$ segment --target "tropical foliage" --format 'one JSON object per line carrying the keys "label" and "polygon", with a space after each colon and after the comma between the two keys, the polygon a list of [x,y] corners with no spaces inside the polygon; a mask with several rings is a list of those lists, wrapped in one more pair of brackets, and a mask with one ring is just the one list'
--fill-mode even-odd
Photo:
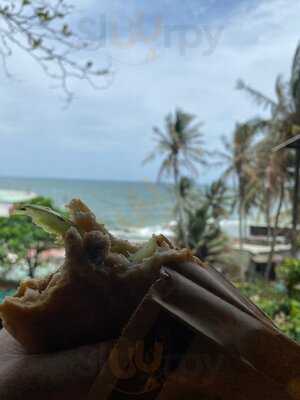
{"label": "tropical foliage", "polygon": [[[218,181],[214,182],[208,187],[201,192],[192,181],[185,177],[180,180],[180,186],[183,192],[182,196],[184,200],[184,217],[186,222],[187,242],[188,246],[195,251],[195,254],[203,260],[207,261],[214,265],[220,265],[224,260],[224,255],[227,251],[228,239],[222,231],[220,223],[222,219],[228,215],[229,206],[227,189],[225,185],[222,181]],[[183,239],[181,230],[177,228],[176,233],[177,243],[181,244]]]}
{"label": "tropical foliage", "polygon": [[[241,283],[237,284],[238,288],[267,314],[272,319],[279,329],[295,340],[300,341],[300,300],[299,293],[293,292],[293,294],[289,293],[286,287],[279,282],[271,284],[264,281],[257,281],[253,283]],[[287,273],[287,264],[283,267]]]}
{"label": "tropical foliage", "polygon": [[171,178],[174,184],[176,199],[176,205],[175,210],[178,216],[178,224],[184,244],[187,245],[187,236],[185,226],[184,210],[183,194],[180,187],[180,180],[184,172],[188,171],[194,175],[197,175],[197,169],[196,164],[205,164],[205,153],[202,146],[202,134],[200,130],[202,126],[202,122],[195,122],[196,117],[177,108],[174,114],[167,115],[165,122],[165,129],[163,130],[157,127],[153,128],[156,145],[154,150],[147,158],[144,162],[149,162],[158,156],[162,158],[161,165],[158,174],[158,181],[163,177]]}
{"label": "tropical foliage", "polygon": [[[279,75],[275,83],[275,91],[276,97],[273,99],[248,85],[242,81],[238,81],[237,88],[244,91],[261,107],[270,112],[270,116],[265,119],[258,119],[256,123],[257,127],[255,130],[256,134],[260,134],[251,151],[255,156],[256,163],[255,168],[259,190],[256,192],[264,195],[260,197],[261,208],[265,211],[266,221],[269,227],[272,225],[276,228],[273,231],[271,256],[273,252],[281,214],[284,202],[287,198],[287,192],[290,175],[290,167],[295,165],[292,152],[279,151],[274,153],[272,149],[289,139],[299,132],[300,120],[300,45],[297,46],[292,66],[290,81],[286,82]],[[272,222],[270,212],[272,209],[272,204],[277,203],[273,220]]]}
{"label": "tropical foliage", "polygon": [[284,283],[288,293],[291,296],[296,296],[300,298],[299,286],[300,284],[300,260],[294,259],[286,259],[277,270],[277,274],[278,276]]}
{"label": "tropical foliage", "polygon": [[231,142],[224,137],[223,138],[224,152],[221,153],[221,159],[225,162],[226,168],[223,174],[224,179],[227,180],[233,178],[233,185],[237,194],[233,199],[232,205],[233,209],[238,208],[239,222],[239,236],[241,248],[246,234],[246,217],[254,203],[255,203],[257,178],[253,156],[253,145],[254,137],[260,125],[257,121],[249,121],[248,123],[238,124],[236,125]]}
{"label": "tropical foliage", "polygon": [[[25,266],[28,276],[34,277],[37,270],[42,265],[41,255],[44,251],[52,248],[56,246],[54,237],[50,235],[40,228],[32,224],[30,218],[18,215],[13,215],[9,217],[0,217],[0,265],[5,268],[1,270],[3,273],[8,272],[11,267],[17,265],[21,265]],[[41,205],[53,208],[53,201],[48,198],[38,197],[29,202],[33,204]]]}

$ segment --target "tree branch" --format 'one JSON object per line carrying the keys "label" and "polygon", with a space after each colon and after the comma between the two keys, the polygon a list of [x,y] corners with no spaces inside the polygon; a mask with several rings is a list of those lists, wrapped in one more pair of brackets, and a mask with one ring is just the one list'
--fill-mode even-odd
{"label": "tree branch", "polygon": [[110,64],[105,68],[99,68],[93,60],[78,61],[81,55],[80,53],[91,48],[90,43],[80,39],[71,29],[67,22],[67,17],[72,13],[73,9],[65,0],[56,0],[55,2],[46,0],[20,0],[16,1],[12,0],[2,0],[0,7],[0,55],[4,71],[7,76],[11,76],[8,66],[8,58],[12,56],[16,47],[29,55],[41,68],[46,75],[57,82],[62,89],[66,97],[67,102],[71,101],[73,97],[73,93],[69,82],[73,79],[86,81],[92,88],[99,88],[95,81],[110,75]]}

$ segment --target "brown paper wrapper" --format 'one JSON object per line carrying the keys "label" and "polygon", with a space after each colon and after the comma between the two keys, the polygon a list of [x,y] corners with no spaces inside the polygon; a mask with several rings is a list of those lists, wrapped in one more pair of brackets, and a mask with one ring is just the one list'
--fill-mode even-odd
{"label": "brown paper wrapper", "polygon": [[254,400],[300,400],[300,346],[280,332],[266,315],[251,302],[241,295],[238,290],[212,267],[202,268],[192,263],[178,264],[173,268],[163,268],[159,279],[155,282],[123,331],[105,366],[101,370],[90,391],[88,400],[118,400],[127,399],[164,400]]}

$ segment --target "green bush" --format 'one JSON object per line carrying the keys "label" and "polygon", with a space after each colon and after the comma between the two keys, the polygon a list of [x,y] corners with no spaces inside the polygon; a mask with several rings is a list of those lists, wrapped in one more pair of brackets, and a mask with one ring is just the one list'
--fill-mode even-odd
{"label": "green bush", "polygon": [[300,260],[294,259],[286,259],[277,269],[277,274],[279,279],[281,279],[284,283],[290,296],[297,296],[297,293],[296,286],[300,284]]}
{"label": "green bush", "polygon": [[[23,265],[27,267],[28,276],[34,277],[38,267],[40,267],[42,262],[40,256],[43,251],[50,249],[56,246],[54,237],[32,223],[31,218],[21,215],[12,215],[8,217],[0,217],[0,272],[5,278],[5,273],[12,267],[16,265]],[[29,202],[29,204],[38,205],[54,208],[53,202],[50,198],[38,197]]]}
{"label": "green bush", "polygon": [[300,342],[300,302],[297,298],[289,296],[287,291],[284,292],[278,284],[272,284],[262,281],[258,281],[254,283],[248,283],[236,284],[242,293],[252,301],[260,308],[271,318],[281,331],[293,339]]}

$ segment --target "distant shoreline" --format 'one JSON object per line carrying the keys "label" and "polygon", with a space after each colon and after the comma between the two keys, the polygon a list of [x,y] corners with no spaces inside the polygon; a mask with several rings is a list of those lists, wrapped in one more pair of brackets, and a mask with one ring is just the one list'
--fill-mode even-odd
{"label": "distant shoreline", "polygon": [[[149,239],[152,233],[162,233],[169,237],[174,236],[174,207],[175,201],[173,192],[168,184],[163,183],[114,181],[79,180],[43,178],[0,177],[0,190],[6,190],[37,193],[37,195],[51,198],[58,207],[62,207],[72,199],[78,197],[88,204],[98,218],[102,222],[119,237],[134,241],[143,241]],[[237,216],[233,215],[232,217],[221,222],[225,232],[231,237],[236,237],[238,230]],[[8,217],[9,206],[1,204],[0,198],[0,215]]]}
{"label": "distant shoreline", "polygon": [[61,181],[84,182],[92,182],[99,183],[103,182],[108,183],[125,184],[138,183],[155,185],[160,186],[168,186],[172,187],[174,185],[170,182],[159,182],[156,180],[143,179],[135,180],[126,180],[99,178],[91,178],[69,177],[50,177],[32,176],[34,177],[26,176],[4,176],[0,175],[0,179],[7,180],[11,179],[14,180],[30,180],[28,181],[36,180],[40,180]]}

